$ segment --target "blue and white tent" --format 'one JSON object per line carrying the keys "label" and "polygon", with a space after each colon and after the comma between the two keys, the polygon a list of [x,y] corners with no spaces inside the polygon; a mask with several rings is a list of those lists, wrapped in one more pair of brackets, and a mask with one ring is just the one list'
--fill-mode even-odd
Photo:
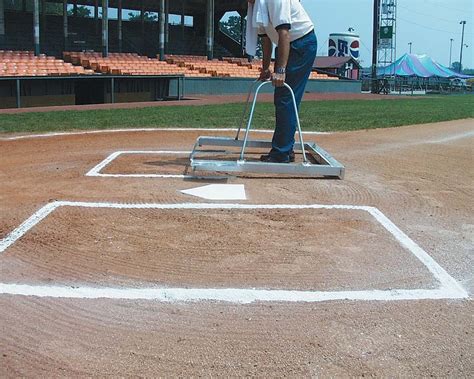
{"label": "blue and white tent", "polygon": [[471,78],[471,76],[460,74],[434,61],[433,59],[426,55],[406,54],[390,65],[377,70],[377,76],[381,77],[384,76],[393,76],[412,77],[429,78],[433,77],[444,78],[463,78],[461,79]]}

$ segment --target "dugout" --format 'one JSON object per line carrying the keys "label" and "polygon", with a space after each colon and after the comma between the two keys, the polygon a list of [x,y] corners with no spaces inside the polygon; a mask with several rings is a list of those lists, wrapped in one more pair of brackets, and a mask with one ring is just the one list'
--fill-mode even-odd
{"label": "dugout", "polygon": [[82,76],[74,77],[48,77],[0,78],[0,108],[10,108],[73,105],[159,101],[183,98],[184,78],[179,76],[96,76],[92,77]]}

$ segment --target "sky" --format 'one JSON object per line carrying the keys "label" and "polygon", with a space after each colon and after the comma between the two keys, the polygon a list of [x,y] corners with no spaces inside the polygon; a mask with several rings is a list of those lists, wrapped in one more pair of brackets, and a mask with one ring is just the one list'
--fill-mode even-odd
{"label": "sky", "polygon": [[[463,49],[463,68],[474,68],[474,0],[398,0],[397,34],[397,58],[409,51],[409,42],[412,42],[412,53],[419,54],[428,54],[435,60],[444,65],[449,66],[450,40],[453,37],[452,62],[459,61],[460,53],[462,26],[459,21],[466,20],[464,43],[470,47]],[[302,0],[303,5],[315,24],[319,45],[318,55],[327,55],[329,33],[346,32],[350,26],[361,36],[361,55],[362,65],[366,67],[371,65],[373,0]]]}

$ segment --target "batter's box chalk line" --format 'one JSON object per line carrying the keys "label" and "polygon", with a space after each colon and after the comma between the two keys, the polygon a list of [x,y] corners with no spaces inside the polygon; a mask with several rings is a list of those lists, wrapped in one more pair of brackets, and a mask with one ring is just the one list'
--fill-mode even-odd
{"label": "batter's box chalk line", "polygon": [[109,174],[100,172],[107,166],[121,155],[129,154],[134,155],[146,155],[150,154],[161,155],[178,155],[189,156],[191,153],[191,151],[167,151],[163,150],[153,151],[147,151],[134,150],[130,151],[118,151],[111,154],[105,159],[90,170],[85,176],[96,177],[121,178],[173,178],[190,179],[196,177],[191,175],[177,174]]}
{"label": "batter's box chalk line", "polygon": [[348,291],[311,291],[223,288],[219,289],[205,288],[162,288],[158,287],[144,288],[81,287],[61,286],[30,285],[7,283],[0,283],[0,294],[57,298],[106,299],[152,300],[164,302],[188,302],[211,301],[235,303],[270,302],[316,302],[342,300],[386,301],[442,299],[464,299],[470,297],[465,289],[430,256],[375,207],[343,205],[289,205],[281,204],[269,205],[185,203],[179,204],[131,204],[60,201],[55,201],[44,206],[4,238],[0,242],[0,257],[5,251],[30,230],[57,209],[61,207],[97,208],[102,209],[157,209],[196,210],[235,209],[239,210],[258,209],[290,209],[295,210],[318,209],[360,211],[367,212],[389,232],[399,243],[402,247],[412,253],[430,272],[439,283],[439,287],[435,289],[404,289]]}

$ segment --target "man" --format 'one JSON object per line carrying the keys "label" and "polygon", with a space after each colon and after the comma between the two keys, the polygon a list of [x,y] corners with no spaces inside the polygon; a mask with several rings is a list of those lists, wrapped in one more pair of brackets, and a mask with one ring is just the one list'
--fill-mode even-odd
{"label": "man", "polygon": [[[293,89],[298,108],[301,102],[307,82],[313,66],[317,50],[317,41],[314,31],[314,26],[299,0],[248,0],[247,35],[247,54],[255,55],[257,36],[262,37],[263,53],[263,65],[260,80],[271,80],[275,88],[274,100],[276,117],[276,126],[272,141],[272,148],[269,154],[262,155],[261,161],[276,163],[288,163],[294,161],[294,139],[297,123],[291,95],[288,89],[283,86],[285,82]],[[275,68],[273,74],[270,70],[271,59],[274,43],[277,47],[275,53]]]}

